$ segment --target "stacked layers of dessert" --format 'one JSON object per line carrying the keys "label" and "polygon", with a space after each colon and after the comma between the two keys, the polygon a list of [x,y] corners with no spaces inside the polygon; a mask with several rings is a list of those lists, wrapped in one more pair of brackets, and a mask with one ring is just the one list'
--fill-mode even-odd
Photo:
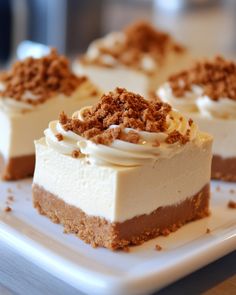
{"label": "stacked layers of dessert", "polygon": [[228,61],[221,57],[217,57],[212,60],[198,62],[193,66],[187,70],[183,71],[171,76],[165,84],[159,88],[157,93],[161,100],[169,103],[177,109],[183,112],[188,116],[194,119],[203,131],[208,132],[214,136],[212,172],[212,177],[218,179],[230,181],[236,181],[236,133],[235,129],[236,123],[236,62]]}
{"label": "stacked layers of dessert", "polygon": [[98,95],[98,90],[85,76],[77,77],[70,71],[68,60],[63,56],[58,55],[54,49],[49,55],[38,59],[30,58],[15,63],[9,71],[0,75],[0,124],[1,128],[0,141],[0,150],[2,178],[7,180],[14,179],[19,179],[33,174],[35,161],[33,140],[40,136],[50,120],[58,114],[62,110],[70,112],[79,107],[89,99],[95,99]]}
{"label": "stacked layers of dessert", "polygon": [[191,63],[190,55],[184,47],[176,42],[172,37],[165,33],[157,30],[148,23],[144,22],[138,22],[126,28],[120,32],[113,32],[101,39],[95,40],[89,47],[86,53],[73,64],[74,71],[78,74],[85,74],[105,92],[116,87],[123,87],[149,98],[151,92],[155,91],[157,86],[164,82],[170,74],[187,66]]}
{"label": "stacked layers of dessert", "polygon": [[36,168],[33,183],[33,197],[34,205],[40,213],[46,215],[54,221],[63,224],[67,232],[73,232],[86,242],[96,246],[102,246],[112,249],[124,248],[129,245],[137,244],[154,237],[174,231],[187,222],[207,216],[209,212],[209,188],[211,161],[211,150],[212,138],[208,135],[199,131],[196,124],[191,120],[186,119],[182,114],[172,109],[170,105],[160,102],[148,101],[139,95],[118,88],[114,91],[102,96],[98,104],[80,109],[69,118],[64,112],[60,114],[59,120],[51,121],[45,132],[45,137],[36,142]]}

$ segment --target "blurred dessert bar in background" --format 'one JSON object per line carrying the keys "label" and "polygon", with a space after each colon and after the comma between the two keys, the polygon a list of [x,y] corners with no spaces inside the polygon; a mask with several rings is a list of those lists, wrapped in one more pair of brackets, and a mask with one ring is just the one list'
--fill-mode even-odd
{"label": "blurred dessert bar in background", "polygon": [[218,56],[211,60],[203,60],[198,62],[190,68],[173,75],[169,77],[168,81],[158,89],[157,94],[161,100],[171,104],[175,108],[183,112],[194,120],[202,130],[212,134],[214,138],[213,151],[212,178],[230,181],[236,181],[236,90],[236,63],[232,61],[226,60],[222,57]]}
{"label": "blurred dessert bar in background", "polygon": [[68,59],[57,54],[56,50],[52,50],[50,54],[38,59],[30,57],[24,60],[16,62],[7,72],[1,73],[0,78],[0,120],[1,130],[0,139],[1,175],[3,179],[8,180],[18,179],[33,175],[35,161],[33,140],[40,136],[50,120],[56,116],[62,110],[70,112],[77,108],[89,103],[94,102],[98,96],[99,92],[95,86],[84,76],[77,77],[70,71]]}
{"label": "blurred dessert bar in background", "polygon": [[118,86],[123,87],[135,92],[139,93],[147,98],[155,91],[157,86],[164,82],[172,72],[182,69],[190,64],[192,59],[187,49],[181,44],[177,43],[171,36],[164,32],[157,30],[149,23],[139,21],[123,29],[123,31],[110,33],[104,37],[93,42],[88,48],[87,52],[76,60],[73,65],[74,72],[79,75],[84,74],[86,75],[105,92]]}

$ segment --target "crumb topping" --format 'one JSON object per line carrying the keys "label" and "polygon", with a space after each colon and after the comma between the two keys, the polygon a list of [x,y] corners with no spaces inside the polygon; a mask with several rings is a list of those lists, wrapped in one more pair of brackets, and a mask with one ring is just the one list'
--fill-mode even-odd
{"label": "crumb topping", "polygon": [[74,150],[72,153],[72,157],[74,158],[78,158],[80,155],[81,154],[79,150]]}
{"label": "crumb topping", "polygon": [[131,48],[143,53],[149,53],[154,56],[158,56],[159,55],[164,56],[169,48],[170,46],[173,51],[180,52],[184,51],[184,47],[174,41],[169,34],[163,32],[156,29],[147,22],[141,21],[127,27],[124,31],[127,39],[126,45],[127,49]]}
{"label": "crumb topping", "polygon": [[194,121],[190,118],[188,121],[190,128],[192,126],[193,122]]}
{"label": "crumb topping", "polygon": [[58,141],[62,141],[63,139],[63,135],[60,133],[56,134],[55,137],[56,137]]}
{"label": "crumb topping", "polygon": [[107,46],[105,42],[96,43],[100,54],[94,59],[91,59],[85,55],[81,61],[87,63],[93,63],[104,66],[113,67],[115,62],[106,62],[102,56],[110,56],[112,61],[116,61],[127,66],[132,66],[140,70],[144,70],[140,62],[143,58],[148,55],[153,59],[156,64],[160,64],[163,60],[169,50],[173,51],[177,53],[181,53],[185,51],[185,48],[181,45],[174,41],[172,37],[168,34],[164,32],[160,31],[153,27],[150,23],[143,21],[139,21],[129,26],[123,30],[124,38],[123,42],[116,42],[112,45]]}
{"label": "crumb topping", "polygon": [[192,85],[197,85],[203,87],[203,94],[206,95],[213,100],[216,101],[220,98],[229,98],[236,101],[236,62],[225,60],[222,56],[217,56],[211,61],[203,61],[197,62],[194,66],[189,69],[176,74],[169,77],[168,81],[171,87],[173,92],[176,97],[182,97],[186,91],[191,91]]}
{"label": "crumb topping", "polygon": [[[89,110],[86,110],[83,114],[83,122],[77,118],[70,118],[63,112],[59,115],[59,120],[65,131],[71,131],[92,141],[97,144],[102,144],[109,145],[116,139],[120,139],[132,143],[139,143],[140,139],[140,135],[135,131],[160,132],[166,132],[168,127],[166,119],[171,110],[171,106],[162,102],[152,101],[148,101],[139,95],[133,93],[121,88],[116,88],[115,91],[103,95],[98,103]],[[168,137],[166,142],[171,144],[179,141],[182,145],[187,142],[186,136],[181,135],[178,131],[173,131]],[[123,132],[124,128],[133,128],[128,132]]]}
{"label": "crumb topping", "polygon": [[189,135],[187,131],[186,135],[182,135],[179,131],[175,130],[169,134],[165,141],[167,142],[165,143],[171,144],[175,144],[173,143],[180,142],[182,144],[186,144],[189,140]]}
{"label": "crumb topping", "polygon": [[231,199],[228,203],[228,208],[235,209],[236,209],[236,202],[232,200]]}
{"label": "crumb topping", "polygon": [[4,88],[0,93],[0,97],[9,97],[17,101],[22,101],[33,105],[37,105],[44,102],[53,96],[60,93],[62,94],[69,95],[82,83],[86,80],[86,77],[77,77],[71,72],[68,59],[64,56],[58,54],[56,49],[52,49],[49,55],[43,57],[38,59],[30,57],[22,61],[18,61],[13,65],[11,70],[5,72],[0,75],[0,82],[4,83]]}

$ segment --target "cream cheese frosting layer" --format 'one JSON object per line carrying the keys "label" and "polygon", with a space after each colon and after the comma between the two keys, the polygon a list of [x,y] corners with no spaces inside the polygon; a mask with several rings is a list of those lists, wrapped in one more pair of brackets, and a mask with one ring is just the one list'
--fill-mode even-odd
{"label": "cream cheese frosting layer", "polygon": [[144,74],[139,71],[123,67],[107,68],[109,67],[101,67],[94,65],[85,65],[81,63],[76,61],[73,65],[73,70],[76,75],[85,75],[89,77],[91,81],[105,92],[107,92],[111,89],[113,89],[118,86],[119,87],[124,87],[134,92],[139,93],[144,96],[148,97],[149,84],[150,77],[148,77]]}
{"label": "cream cheese frosting layer", "polygon": [[236,119],[236,101],[233,100],[229,98],[219,98],[217,101],[213,100],[207,96],[201,96],[196,100],[196,104],[199,111],[202,115],[207,116],[213,118],[232,119]]}
{"label": "cream cheese frosting layer", "polygon": [[198,125],[200,129],[205,131],[213,135],[214,139],[213,146],[213,154],[219,156],[223,158],[234,158],[236,155],[235,149],[236,145],[236,136],[235,123],[235,119],[227,119],[227,120],[219,118],[214,118],[207,116],[203,116],[198,113],[189,113],[189,115]]}
{"label": "cream cheese frosting layer", "polygon": [[86,81],[74,91],[71,96],[58,95],[43,103],[35,106],[17,101],[12,99],[0,99],[0,117],[1,129],[4,130],[4,136],[0,136],[0,152],[4,158],[25,156],[26,155],[33,155],[35,151],[33,142],[37,138],[41,136],[43,130],[47,127],[48,123],[52,118],[57,116],[59,112],[63,109],[68,112],[72,112],[79,107],[81,107],[88,103],[94,103],[98,96],[92,96],[93,92],[98,90],[88,81]]}
{"label": "cream cheese frosting layer", "polygon": [[183,152],[176,154],[170,159],[164,158],[157,158],[153,165],[146,165],[131,167],[114,165],[110,166],[100,166],[89,165],[84,157],[76,159],[56,151],[46,143],[45,138],[35,142],[36,146],[36,168],[33,182],[68,203],[79,208],[89,215],[104,217],[109,221],[114,222],[121,222],[139,215],[145,214],[149,214],[159,207],[178,204],[197,193],[208,183],[210,178],[211,156],[211,146],[212,140],[207,134],[199,133],[199,140],[197,145],[195,141],[192,141],[188,144]]}
{"label": "cream cheese frosting layer", "polygon": [[[131,131],[136,132],[140,137],[139,143],[133,143],[117,139],[112,142],[109,146],[102,144],[97,144],[71,131],[65,131],[59,121],[50,122],[49,128],[45,130],[46,143],[52,148],[63,154],[71,154],[73,150],[77,150],[79,148],[82,153],[91,164],[102,165],[114,165],[133,166],[142,165],[146,163],[152,164],[157,158],[170,158],[184,149],[185,145],[175,142],[177,143],[170,144],[166,142],[168,135],[175,131],[176,131],[183,135],[188,134],[190,141],[198,140],[198,129],[195,123],[191,123],[179,113],[175,111],[171,111],[166,118],[168,127],[166,132],[154,132],[140,131],[130,128],[124,128],[123,131],[126,134]],[[83,121],[83,112],[90,109],[90,107],[84,108],[73,115],[72,117],[77,118]],[[63,139],[59,141],[56,136],[58,134],[62,134]],[[120,127],[112,124],[108,129],[114,129]]]}

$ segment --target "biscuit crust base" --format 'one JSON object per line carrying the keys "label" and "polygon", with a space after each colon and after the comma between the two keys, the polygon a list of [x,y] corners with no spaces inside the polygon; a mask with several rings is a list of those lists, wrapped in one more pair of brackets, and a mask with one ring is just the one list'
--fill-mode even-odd
{"label": "biscuit crust base", "polygon": [[17,180],[25,178],[33,175],[34,171],[35,163],[35,155],[25,155],[27,156],[13,157],[12,157],[6,160],[5,161],[1,155],[0,158],[0,167],[1,179],[9,181],[12,180]]}
{"label": "biscuit crust base", "polygon": [[108,248],[112,250],[125,249],[129,246],[134,245],[139,245],[146,241],[161,235],[167,235],[171,232],[175,231],[186,223],[195,220],[205,217],[209,215],[209,208],[210,188],[209,184],[205,185],[197,194],[188,198],[184,201],[176,205],[163,207],[158,208],[150,214],[140,215],[123,222],[110,222],[103,218],[85,214],[82,210],[74,206],[69,205],[59,198],[47,191],[43,187],[33,184],[33,204],[40,214],[45,215],[51,219],[55,223],[61,223],[64,227],[66,233],[74,233],[81,239],[95,247],[99,246]]}
{"label": "biscuit crust base", "polygon": [[236,157],[228,158],[222,158],[222,157],[217,155],[213,155],[212,166],[212,176],[211,174],[212,179],[214,179],[232,182],[236,182]]}

